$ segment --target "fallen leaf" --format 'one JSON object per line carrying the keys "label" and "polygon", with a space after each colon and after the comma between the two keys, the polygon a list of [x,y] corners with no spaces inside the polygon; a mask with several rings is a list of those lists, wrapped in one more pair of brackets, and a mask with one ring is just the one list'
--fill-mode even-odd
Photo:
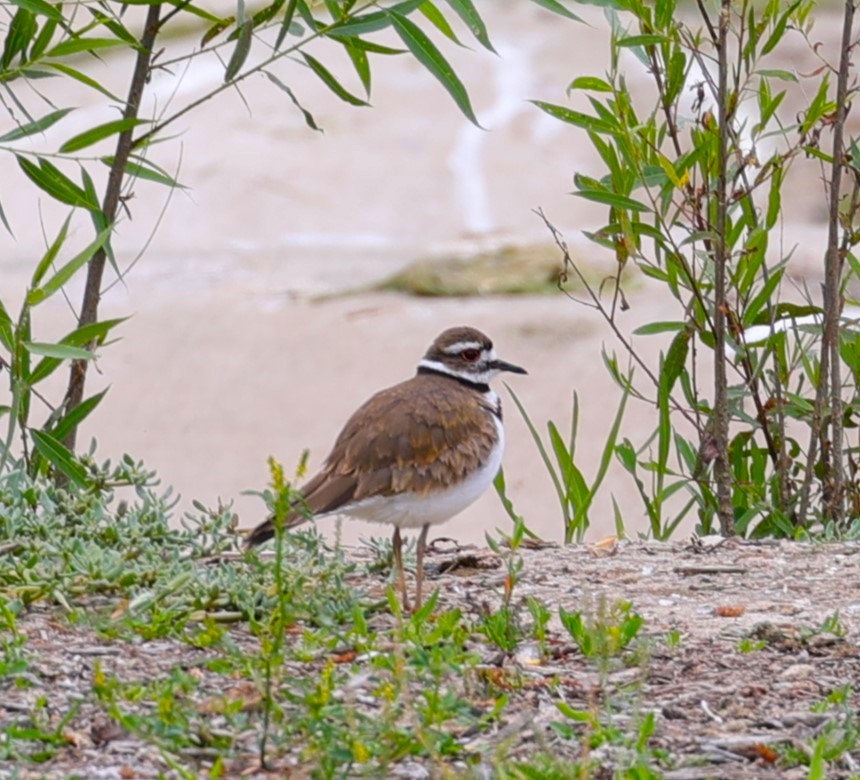
{"label": "fallen leaf", "polygon": [[745,613],[745,607],[738,605],[723,605],[715,607],[714,614],[720,617],[739,617]]}

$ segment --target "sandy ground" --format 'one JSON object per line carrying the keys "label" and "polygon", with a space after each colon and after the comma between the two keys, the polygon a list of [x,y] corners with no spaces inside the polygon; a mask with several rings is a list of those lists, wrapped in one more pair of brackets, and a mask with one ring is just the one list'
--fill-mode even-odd
{"label": "sandy ground", "polygon": [[[725,543],[710,536],[701,545],[623,544],[612,552],[581,546],[523,552],[525,567],[515,591],[515,602],[532,595],[550,611],[546,657],[541,659],[536,645],[525,641],[511,657],[480,641],[469,648],[482,659],[477,669],[493,697],[468,674],[451,683],[452,694],[473,697],[473,713],[485,713],[503,690],[508,703],[493,725],[453,737],[463,750],[459,757],[445,760],[408,756],[386,767],[385,776],[426,780],[449,772],[459,776],[490,776],[500,756],[523,761],[543,751],[571,764],[581,757],[582,723],[573,739],[561,739],[550,726],[563,720],[556,706],[559,699],[575,710],[596,713],[630,738],[646,713],[653,713],[656,727],[647,747],[661,751],[665,780],[801,780],[810,776],[810,767],[780,758],[790,750],[810,758],[815,741],[829,732],[835,744],[845,714],[820,704],[842,686],[852,686],[843,709],[856,711],[860,678],[858,611],[854,590],[860,567],[857,544]],[[28,635],[28,685],[11,690],[0,705],[0,724],[25,724],[38,698],[50,691],[50,714],[57,718],[75,706],[73,718],[61,727],[67,742],[47,764],[10,767],[0,760],[0,778],[65,778],[82,771],[89,777],[157,777],[167,769],[156,745],[113,725],[90,691],[95,668],[126,683],[166,679],[177,666],[194,674],[198,688],[175,705],[204,713],[202,733],[228,734],[233,742],[225,777],[271,777],[257,770],[259,726],[258,689],[246,681],[210,671],[205,662],[217,652],[169,638],[143,642],[105,639],[82,624],[70,628],[52,616],[51,608],[38,605],[20,618],[19,630]],[[432,551],[428,559],[431,587],[440,591],[439,612],[459,607],[470,622],[500,603],[506,575],[498,557],[484,550]],[[593,616],[601,599],[608,605],[629,600],[645,621],[636,644],[639,650],[602,673],[578,651],[557,617],[559,607]],[[347,680],[335,690],[364,716],[380,718],[386,704],[379,692],[385,672],[372,661],[376,653],[362,653],[355,661],[342,648],[323,648],[286,662],[287,676],[296,679],[322,674],[327,665],[349,663]],[[300,743],[274,759],[277,772],[300,778],[313,773],[312,759]],[[855,746],[827,765],[827,778],[855,778],[859,755]],[[218,751],[192,745],[177,758],[204,776]],[[628,751],[603,745],[590,756],[610,773],[631,759]],[[212,704],[244,702],[249,719],[238,733]],[[381,598],[386,578],[357,571],[354,584]],[[240,625],[231,630],[231,641],[253,659],[258,642]],[[372,631],[391,628],[393,616],[379,613],[369,619]],[[147,706],[122,702],[121,708],[151,713]],[[367,549],[356,552],[359,561],[369,561]],[[300,632],[288,634],[288,641],[301,643]],[[355,766],[350,776],[361,776],[364,767]],[[827,618],[839,624],[823,631]]]}
{"label": "sandy ground", "polygon": [[[451,249],[547,239],[531,209],[541,205],[580,251],[593,254],[578,231],[599,223],[601,212],[569,197],[573,172],[596,170],[582,134],[538,112],[528,98],[564,102],[564,87],[575,74],[601,72],[606,58],[604,23],[598,8],[584,11],[593,27],[565,22],[529,3],[496,2],[482,8],[499,55],[444,47],[471,93],[486,133],[467,123],[438,84],[411,59],[374,60],[373,109],[352,109],[339,102],[303,68],[291,64],[278,73],[313,111],[325,134],[310,132],[286,97],[261,77],[242,86],[250,113],[234,93],[214,99],[175,126],[180,139],[157,149],[156,158],[191,188],[175,195],[154,234],[166,193],[153,184],[139,184],[130,205],[134,220],[123,222],[115,245],[124,267],[146,249],[124,286],[115,284],[106,295],[103,316],[134,316],[121,329],[122,342],[104,351],[92,389],[110,385],[112,390],[81,438],[97,437],[101,455],[116,457],[125,451],[145,460],[183,495],[183,507],[194,497],[206,503],[234,500],[244,524],[254,523],[263,514],[259,501],[239,494],[265,485],[269,453],[292,465],[307,447],[318,465],[349,413],[373,391],[407,376],[437,331],[461,322],[483,328],[494,338],[502,355],[529,368],[530,376],[511,381],[541,428],[548,417],[567,427],[572,389],[579,392],[583,408],[580,457],[584,473],[591,476],[619,395],[602,366],[600,347],[612,339],[593,314],[560,297],[431,301],[375,293],[318,301],[314,297],[371,283],[412,260]],[[14,306],[44,245],[38,212],[48,234],[55,233],[65,213],[44,200],[33,202],[13,159],[0,158],[0,196],[16,236],[0,235],[0,298]],[[512,498],[533,528],[555,539],[562,534],[550,482],[521,420],[508,402],[509,447],[505,462]],[[786,247],[800,240],[795,258],[800,267],[811,267],[821,256],[823,195],[811,167],[810,186],[793,190],[785,233]],[[223,67],[214,59],[173,75],[159,72],[150,86],[148,110],[181,106],[220,82]],[[81,107],[37,142],[53,149],[67,137],[113,115],[85,91],[69,88],[54,101]],[[443,530],[465,541],[481,540],[485,531],[508,523],[494,495],[487,495]],[[609,493],[617,495],[630,531],[643,526],[630,481],[614,472],[596,512],[596,535],[609,529]],[[644,289],[633,293],[625,327],[672,316],[659,295]],[[71,329],[69,313],[59,299],[35,313],[36,338],[46,341]],[[656,421],[652,409],[632,408],[624,434],[641,443]],[[99,76],[120,90],[128,63],[107,59]],[[356,88],[341,51],[317,51],[352,88]],[[83,220],[75,224],[72,243],[82,247],[91,229]],[[798,42],[796,68],[804,69],[809,56]],[[837,28],[826,16],[820,30],[826,40]],[[644,344],[652,353],[667,341],[654,336]]]}

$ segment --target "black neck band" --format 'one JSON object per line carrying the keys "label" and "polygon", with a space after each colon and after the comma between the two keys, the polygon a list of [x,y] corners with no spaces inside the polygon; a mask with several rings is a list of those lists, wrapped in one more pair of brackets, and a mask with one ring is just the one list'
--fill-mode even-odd
{"label": "black neck band", "polygon": [[486,383],[480,383],[471,381],[464,377],[451,374],[425,366],[419,366],[417,370],[417,374],[430,374],[446,378],[459,383],[467,387],[482,393],[486,393],[490,391],[490,386]]}

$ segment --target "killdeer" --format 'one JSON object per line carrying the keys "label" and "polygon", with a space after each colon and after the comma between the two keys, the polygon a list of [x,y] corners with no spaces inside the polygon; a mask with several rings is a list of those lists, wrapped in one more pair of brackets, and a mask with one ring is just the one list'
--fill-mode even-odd
{"label": "killdeer", "polygon": [[[472,327],[455,327],[440,333],[421,360],[415,377],[375,394],[352,415],[338,437],[320,472],[299,491],[308,511],[293,510],[285,520],[285,527],[294,527],[308,518],[336,514],[394,526],[393,549],[404,610],[409,607],[402,557],[402,529],[420,529],[417,547],[416,606],[420,605],[423,576],[423,560],[429,527],[445,522],[473,503],[493,481],[501,466],[504,443],[501,401],[488,384],[499,372],[528,373],[523,369],[497,358],[490,338]],[[248,547],[263,543],[275,535],[272,517],[253,529],[245,541]]]}

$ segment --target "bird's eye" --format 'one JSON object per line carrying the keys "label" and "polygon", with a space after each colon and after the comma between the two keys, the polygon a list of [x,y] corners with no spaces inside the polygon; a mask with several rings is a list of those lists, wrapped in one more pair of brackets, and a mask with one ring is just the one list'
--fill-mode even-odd
{"label": "bird's eye", "polygon": [[480,350],[474,349],[466,349],[461,352],[461,358],[468,362],[472,363],[477,361],[481,355]]}

